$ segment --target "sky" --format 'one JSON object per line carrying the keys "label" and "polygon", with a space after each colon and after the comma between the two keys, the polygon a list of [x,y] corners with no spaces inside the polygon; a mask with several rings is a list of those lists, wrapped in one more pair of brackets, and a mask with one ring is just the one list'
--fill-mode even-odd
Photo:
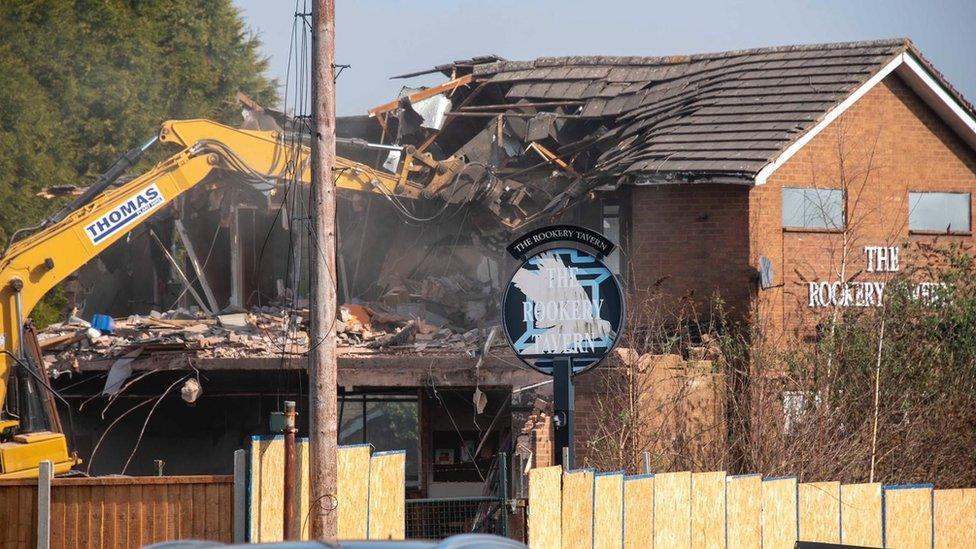
{"label": "sky", "polygon": [[[495,0],[491,1],[437,0],[336,0],[336,63],[352,65],[337,80],[337,114],[344,115],[364,114],[370,108],[395,98],[402,86],[433,85],[446,79],[440,75],[405,80],[391,80],[390,76],[422,70],[454,60],[492,53],[513,61],[560,55],[680,55],[769,46],[910,37],[923,54],[971,103],[976,97],[976,31],[976,0],[683,0],[666,2],[654,0]],[[293,104],[296,71],[290,54],[296,0],[233,0],[241,10],[247,27],[263,41],[263,51],[270,61],[269,76],[289,85],[289,105]]]}

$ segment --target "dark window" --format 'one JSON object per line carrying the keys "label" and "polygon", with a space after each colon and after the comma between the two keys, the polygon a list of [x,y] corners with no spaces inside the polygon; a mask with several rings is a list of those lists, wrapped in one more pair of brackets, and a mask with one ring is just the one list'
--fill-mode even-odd
{"label": "dark window", "polygon": [[971,228],[970,193],[922,192],[909,192],[909,230],[913,232],[964,233],[969,233]]}
{"label": "dark window", "polygon": [[782,224],[784,228],[840,230],[844,228],[844,195],[841,189],[801,188],[782,188]]}
{"label": "dark window", "polygon": [[340,417],[338,438],[340,445],[347,445],[367,443],[372,444],[375,451],[398,450],[406,450],[406,478],[408,484],[415,485],[419,483],[419,408],[417,396],[351,394],[340,396]]}

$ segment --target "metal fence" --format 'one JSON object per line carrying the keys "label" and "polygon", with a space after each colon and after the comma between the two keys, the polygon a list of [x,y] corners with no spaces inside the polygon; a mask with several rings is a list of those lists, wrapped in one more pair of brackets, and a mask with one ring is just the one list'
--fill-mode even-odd
{"label": "metal fence", "polygon": [[406,535],[408,539],[423,539],[436,540],[463,533],[489,533],[507,536],[507,526],[501,500],[496,496],[478,497],[431,498],[417,499],[406,500]]}
{"label": "metal fence", "polygon": [[489,533],[508,537],[509,533],[507,504],[509,500],[507,454],[501,453],[497,461],[497,468],[493,468],[495,482],[488,482],[494,487],[495,494],[482,496],[411,499],[406,499],[406,539],[420,539],[435,540],[465,533]]}

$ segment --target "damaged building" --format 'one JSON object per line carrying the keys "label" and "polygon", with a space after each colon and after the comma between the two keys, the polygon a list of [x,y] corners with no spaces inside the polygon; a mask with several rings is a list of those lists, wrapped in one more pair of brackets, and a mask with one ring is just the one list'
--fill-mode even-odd
{"label": "damaged building", "polygon": [[[518,452],[533,461],[553,451],[546,438],[547,379],[517,363],[499,330],[499,295],[516,265],[503,249],[522,229],[552,222],[570,223],[598,230],[621,245],[607,261],[638,305],[653,290],[655,311],[680,322],[681,311],[704,310],[717,295],[743,319],[756,304],[778,337],[808,334],[814,312],[807,281],[836,279],[833,260],[821,252],[845,231],[845,214],[854,208],[834,174],[839,127],[873,135],[883,162],[867,181],[867,197],[892,215],[868,227],[858,246],[888,246],[890,232],[914,240],[940,235],[971,243],[970,205],[976,178],[974,110],[906,39],[772,48],[675,57],[562,57],[513,62],[490,56],[458,61],[404,77],[440,72],[447,83],[430,89],[405,88],[401,97],[362,116],[338,120],[339,155],[394,173],[405,159],[422,158],[451,170],[434,200],[411,200],[385,193],[339,193],[338,231],[340,443],[370,442],[378,449],[407,448],[410,494],[429,497],[481,494],[497,452]],[[272,197],[234,190],[215,179],[183,197],[77,273],[67,287],[75,311],[71,320],[45,329],[40,342],[53,383],[70,405],[75,445],[91,473],[229,473],[232,453],[254,435],[268,432],[268,417],[290,399],[299,402],[300,432],[305,430],[307,326],[307,189],[291,184]],[[920,219],[906,208],[909,200],[941,201]],[[115,318],[111,331],[89,327],[95,314]],[[830,206],[811,213],[801,198],[824,200]],[[284,115],[267,112],[275,123],[289,129]]]}

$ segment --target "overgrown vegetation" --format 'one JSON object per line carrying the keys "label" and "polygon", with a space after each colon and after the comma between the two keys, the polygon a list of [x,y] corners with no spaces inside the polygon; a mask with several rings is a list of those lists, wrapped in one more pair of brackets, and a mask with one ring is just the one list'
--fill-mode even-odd
{"label": "overgrown vegetation", "polygon": [[[276,102],[275,84],[264,76],[266,61],[259,55],[259,39],[247,32],[230,0],[199,2],[180,0],[120,1],[0,0],[0,72],[5,78],[0,90],[0,243],[5,244],[14,229],[37,223],[60,204],[35,196],[41,188],[57,185],[87,185],[122,153],[150,137],[165,119],[206,117],[236,124],[239,116],[233,97],[239,90],[270,106]],[[34,311],[35,320],[42,324],[59,316],[58,292],[54,293]],[[159,153],[147,159],[147,163],[161,158]]]}
{"label": "overgrown vegetation", "polygon": [[[725,422],[702,428],[689,419],[709,416],[689,382],[661,382],[661,375],[633,375],[642,369],[636,360],[622,366],[604,375],[617,387],[600,404],[610,421],[592,451],[591,464],[603,469],[640,469],[642,452],[649,451],[656,470],[727,470],[731,473],[759,472],[768,475],[798,475],[802,481],[884,482],[889,483],[933,482],[940,487],[976,486],[976,261],[971,250],[962,244],[907,244],[903,251],[918,260],[889,281],[881,308],[843,308],[837,316],[825,310],[815,342],[801,341],[784,345],[767,341],[757,316],[733,326],[718,306],[710,322],[685,324],[675,329],[662,322],[628,344],[637,348],[631,356],[672,352],[709,355],[726,394]],[[632,405],[639,399],[656,394],[649,407]],[[918,281],[928,281],[927,292],[919,293]],[[663,379],[688,379],[685,374],[673,373]]]}

